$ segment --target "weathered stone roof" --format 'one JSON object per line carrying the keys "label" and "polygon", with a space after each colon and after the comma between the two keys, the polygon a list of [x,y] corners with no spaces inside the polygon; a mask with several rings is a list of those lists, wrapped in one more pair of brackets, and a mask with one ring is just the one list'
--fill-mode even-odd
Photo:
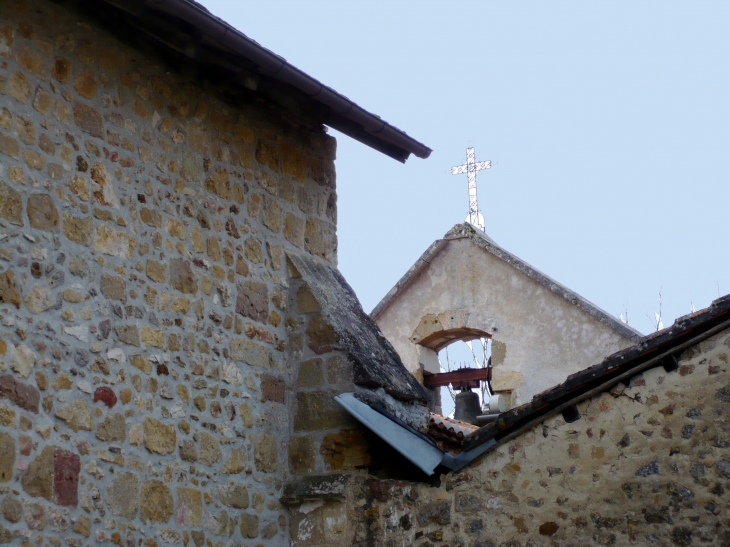
{"label": "weathered stone roof", "polygon": [[389,394],[397,399],[429,401],[424,389],[404,366],[398,354],[376,324],[363,310],[353,290],[336,268],[293,253],[288,253],[289,259],[299,273],[305,280],[322,309],[321,314],[334,329],[337,340],[333,347],[345,353],[353,365],[355,384],[370,388],[382,388]]}
{"label": "weathered stone roof", "polygon": [[298,118],[303,110],[317,120],[401,162],[405,162],[411,153],[423,159],[430,155],[431,149],[373,113],[367,111],[343,95],[290,64],[285,59],[262,46],[210,12],[201,4],[193,0],[83,0],[68,3],[96,17],[100,24],[134,42],[148,41],[157,49],[166,53],[175,64],[192,63],[212,81],[222,81],[237,89],[236,93],[270,101]]}
{"label": "weathered stone roof", "polygon": [[371,312],[370,316],[376,320],[388,306],[392,304],[398,297],[429,265],[432,261],[451,240],[468,239],[478,247],[493,255],[547,288],[552,292],[564,298],[600,322],[608,326],[624,336],[633,340],[637,340],[645,335],[625,324],[586,299],[543,273],[498,245],[485,233],[475,228],[470,223],[456,224],[443,238],[435,241],[421,256]]}

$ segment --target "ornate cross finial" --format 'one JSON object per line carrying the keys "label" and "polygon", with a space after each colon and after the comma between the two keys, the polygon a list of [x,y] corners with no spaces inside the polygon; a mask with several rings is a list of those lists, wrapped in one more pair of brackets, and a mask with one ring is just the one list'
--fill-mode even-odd
{"label": "ornate cross finial", "polygon": [[467,158],[466,163],[452,168],[452,175],[467,173],[468,177],[469,207],[469,214],[466,220],[474,226],[484,231],[485,228],[483,216],[479,213],[477,199],[476,176],[477,171],[491,168],[491,161],[475,162],[475,157],[474,148],[467,148]]}

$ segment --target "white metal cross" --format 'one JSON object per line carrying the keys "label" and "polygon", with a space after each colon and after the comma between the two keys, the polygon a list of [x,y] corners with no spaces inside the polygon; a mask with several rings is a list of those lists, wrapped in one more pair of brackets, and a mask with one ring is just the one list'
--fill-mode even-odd
{"label": "white metal cross", "polygon": [[467,173],[468,177],[469,207],[469,214],[466,221],[484,231],[485,228],[483,216],[479,212],[477,198],[476,175],[477,171],[491,168],[491,161],[475,162],[475,155],[474,148],[467,148],[466,157],[467,155],[466,163],[452,168],[452,175]]}

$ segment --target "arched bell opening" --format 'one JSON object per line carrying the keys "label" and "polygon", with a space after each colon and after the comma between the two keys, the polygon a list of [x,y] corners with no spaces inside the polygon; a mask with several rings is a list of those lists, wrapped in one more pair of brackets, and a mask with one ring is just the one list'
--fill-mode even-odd
{"label": "arched bell opening", "polygon": [[[439,368],[442,373],[457,371],[461,369],[485,369],[488,378],[488,370],[491,365],[492,338],[486,332],[475,329],[453,329],[455,330],[442,332],[440,338],[431,341],[432,347],[438,354]],[[461,389],[455,384],[439,387],[440,394],[441,410],[443,415],[453,417],[457,398],[461,398],[462,402],[472,399],[458,392],[470,390],[478,395],[478,402],[475,397],[471,404],[478,404],[480,409],[492,394],[488,380],[469,383]]]}
{"label": "arched bell opening", "polygon": [[422,339],[419,344],[435,351],[441,355],[441,351],[451,345],[457,342],[467,342],[485,339],[491,340],[491,336],[486,332],[479,329],[464,327],[457,328],[435,332]]}

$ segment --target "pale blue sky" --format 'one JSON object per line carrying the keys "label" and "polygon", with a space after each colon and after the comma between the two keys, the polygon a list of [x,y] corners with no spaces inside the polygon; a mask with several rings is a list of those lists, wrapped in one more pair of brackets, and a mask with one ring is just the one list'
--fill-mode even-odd
{"label": "pale blue sky", "polygon": [[243,2],[204,0],[203,5],[250,37],[434,149],[429,160],[412,158],[404,166],[342,135],[338,135],[339,266],[369,312],[431,242],[466,217],[468,205],[465,176],[450,176],[450,167],[463,162],[467,145],[475,147],[478,160],[492,160],[492,169],[479,175],[479,205],[486,219],[486,232],[499,244],[614,315],[627,309],[631,326],[648,333],[659,290],[663,292],[665,325],[689,311],[691,299],[699,309],[730,290],[728,151],[730,143],[730,2],[613,1],[609,2],[567,2],[289,1]]}

